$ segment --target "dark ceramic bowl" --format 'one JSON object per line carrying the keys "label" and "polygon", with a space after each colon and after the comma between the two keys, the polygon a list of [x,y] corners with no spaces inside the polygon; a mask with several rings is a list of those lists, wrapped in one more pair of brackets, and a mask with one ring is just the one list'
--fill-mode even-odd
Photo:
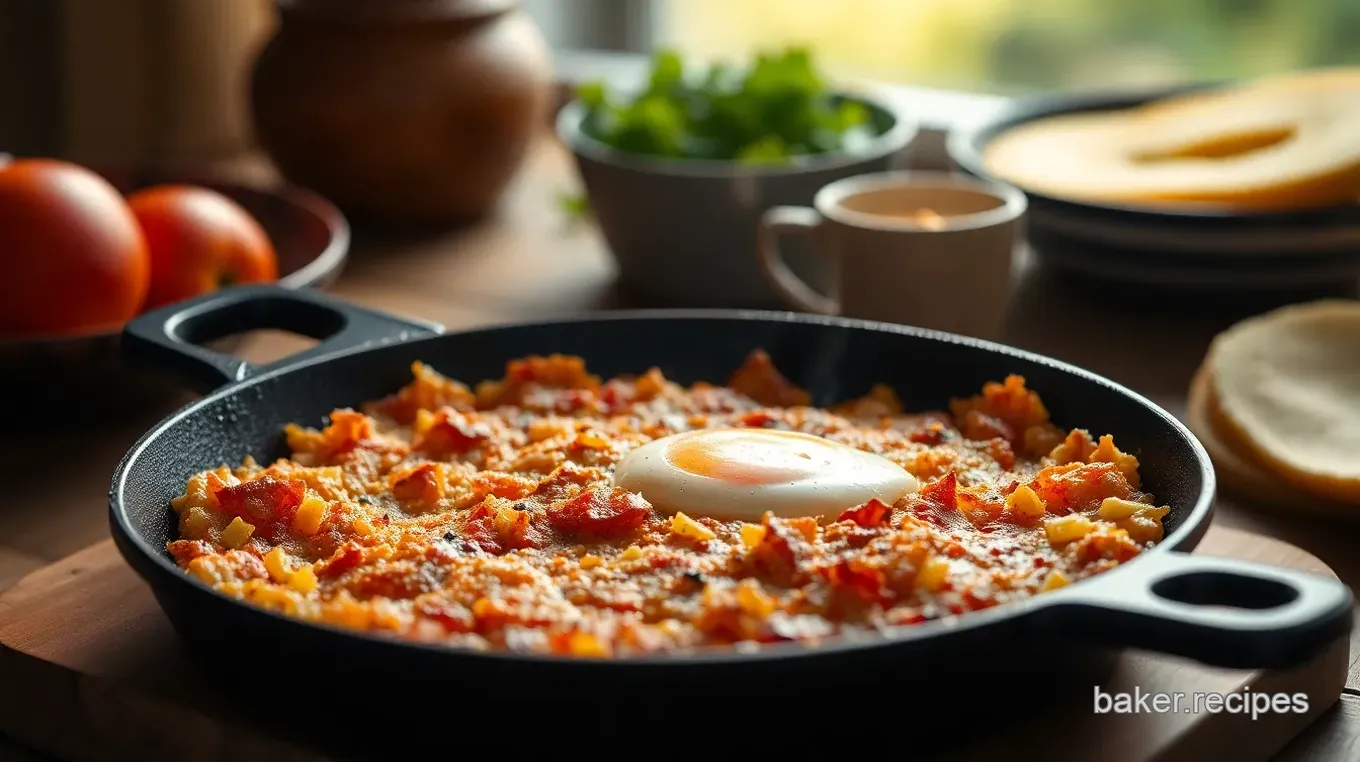
{"label": "dark ceramic bowl", "polygon": [[[30,337],[0,340],[0,394],[11,400],[43,400],[39,415],[43,423],[95,414],[113,416],[157,407],[167,409],[186,401],[183,390],[122,360],[118,331],[77,335]],[[288,186],[267,187],[243,185],[213,176],[94,167],[124,194],[161,183],[186,183],[212,188],[235,200],[254,216],[270,237],[279,260],[280,285],[290,288],[325,287],[339,275],[348,253],[350,234],[347,220],[329,201],[308,191]],[[239,339],[221,336],[212,346],[228,353],[239,345]],[[26,418],[26,405],[10,406],[22,420]]]}
{"label": "dark ceramic bowl", "polygon": [[[810,205],[817,191],[835,180],[892,169],[894,159],[907,149],[919,131],[915,122],[883,102],[854,95],[871,113],[879,134],[866,152],[819,155],[776,166],[750,166],[727,161],[660,159],[619,151],[593,138],[582,127],[587,112],[579,102],[568,103],[558,114],[557,134],[573,152],[595,218],[619,269],[620,286],[635,300],[648,306],[786,308],[788,304],[773,290],[761,272],[755,252],[761,214],[770,207],[780,205]],[[784,244],[789,265],[808,283],[826,293],[834,276],[826,261],[791,239]]]}
{"label": "dark ceramic bowl", "polygon": [[[1030,210],[1028,237],[1041,263],[1096,278],[1130,284],[1214,290],[1271,291],[1327,287],[1360,279],[1360,206],[1265,213],[1124,206],[1065,200],[1027,191]],[[1021,98],[982,125],[949,135],[948,154],[959,169],[975,176],[998,181],[986,168],[982,157],[988,144],[1003,132],[1022,124],[1055,115],[1130,108],[1168,96],[1217,86],[1202,84],[1185,87],[1113,94],[1074,93]]]}

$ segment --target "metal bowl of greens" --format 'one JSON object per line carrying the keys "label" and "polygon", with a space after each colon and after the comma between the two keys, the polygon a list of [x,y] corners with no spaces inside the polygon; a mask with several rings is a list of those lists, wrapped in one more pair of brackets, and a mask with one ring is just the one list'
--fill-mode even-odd
{"label": "metal bowl of greens", "polygon": [[[738,69],[718,64],[689,71],[673,50],[656,53],[645,87],[628,93],[613,93],[602,83],[583,84],[557,118],[558,135],[572,151],[585,189],[587,203],[618,265],[620,286],[630,299],[650,306],[786,308],[759,272],[755,250],[760,215],[774,205],[809,205],[818,189],[841,178],[890,169],[894,158],[907,149],[917,133],[916,124],[877,99],[830,89],[805,50],[796,49],[757,55],[749,65]],[[830,290],[835,268],[791,239],[784,246],[789,264],[811,285]]]}

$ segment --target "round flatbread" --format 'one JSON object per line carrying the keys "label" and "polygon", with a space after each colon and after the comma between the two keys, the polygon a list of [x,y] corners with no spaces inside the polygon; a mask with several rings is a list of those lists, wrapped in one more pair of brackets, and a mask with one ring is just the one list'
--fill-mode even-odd
{"label": "round flatbread", "polygon": [[1352,506],[1315,496],[1296,486],[1285,482],[1251,453],[1235,448],[1220,434],[1222,412],[1218,410],[1208,369],[1202,365],[1193,378],[1188,392],[1186,424],[1200,441],[1213,461],[1221,487],[1228,493],[1256,504],[1324,515],[1351,515],[1360,517],[1360,505]]}
{"label": "round flatbread", "polygon": [[1360,197],[1360,143],[1353,138],[1360,126],[1360,68],[1334,68],[1291,73],[1208,91],[1168,97],[1137,107],[1113,111],[1065,113],[1018,125],[998,135],[986,148],[984,159],[991,173],[1023,189],[1056,197],[1098,202],[1164,205],[1209,205],[1249,210],[1283,209],[1350,204]]}
{"label": "round flatbread", "polygon": [[1348,503],[1360,503],[1360,301],[1324,300],[1280,309],[1242,321],[1215,339],[1206,359],[1216,411],[1216,429],[1230,447],[1253,456],[1283,481],[1317,495]]}
{"label": "round flatbread", "polygon": [[1297,491],[1275,477],[1269,469],[1252,463],[1250,454],[1240,453],[1227,444],[1217,432],[1213,422],[1213,414],[1210,410],[1212,391],[1208,371],[1202,366],[1192,379],[1187,402],[1186,422],[1213,460],[1220,482],[1228,491],[1258,499],[1262,502],[1284,504],[1297,495]]}

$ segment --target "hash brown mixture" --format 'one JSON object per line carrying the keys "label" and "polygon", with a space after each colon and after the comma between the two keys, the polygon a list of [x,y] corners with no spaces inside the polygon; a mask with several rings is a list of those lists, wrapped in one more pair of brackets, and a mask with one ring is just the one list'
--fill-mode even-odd
{"label": "hash brown mixture", "polygon": [[[590,374],[580,358],[556,355],[508,362],[504,378],[469,387],[416,362],[413,381],[388,398],[332,413],[325,428],[286,427],[291,458],[208,470],[190,477],[184,494],[173,501],[181,536],[167,548],[185,572],[221,593],[304,620],[456,647],[597,657],[866,635],[1003,604],[1110,570],[1161,540],[1166,509],[1140,490],[1137,458],[1118,450],[1111,436],[1056,428],[1038,396],[1016,375],[986,386],[975,396],[951,400],[949,411],[906,414],[892,389],[878,385],[866,397],[829,409],[811,408],[808,395],[788,382],[759,350],[723,386],[674,384],[657,371],[605,381]],[[612,466],[632,447],[694,427],[792,428],[881,454],[915,474],[923,488],[892,506],[873,501],[835,516],[780,519],[767,513],[760,524],[663,514],[640,496],[612,487]]]}

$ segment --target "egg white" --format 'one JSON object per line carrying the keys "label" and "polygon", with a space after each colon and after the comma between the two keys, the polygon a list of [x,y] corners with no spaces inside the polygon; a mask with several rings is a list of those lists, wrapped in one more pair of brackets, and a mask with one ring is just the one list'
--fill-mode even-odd
{"label": "egg white", "polygon": [[[919,489],[919,481],[909,472],[886,458],[820,437],[796,432],[749,429],[709,429],[681,433],[655,440],[629,452],[616,464],[614,486],[639,494],[663,513],[758,522],[766,511],[780,518],[813,517],[834,520],[841,512],[876,499],[888,505]],[[693,438],[730,443],[739,440],[748,448],[761,446],[761,440],[768,440],[770,447],[788,453],[790,440],[795,440],[797,456],[811,462],[796,463],[807,470],[807,474],[790,480],[761,484],[741,484],[684,470],[670,462],[671,447]]]}

